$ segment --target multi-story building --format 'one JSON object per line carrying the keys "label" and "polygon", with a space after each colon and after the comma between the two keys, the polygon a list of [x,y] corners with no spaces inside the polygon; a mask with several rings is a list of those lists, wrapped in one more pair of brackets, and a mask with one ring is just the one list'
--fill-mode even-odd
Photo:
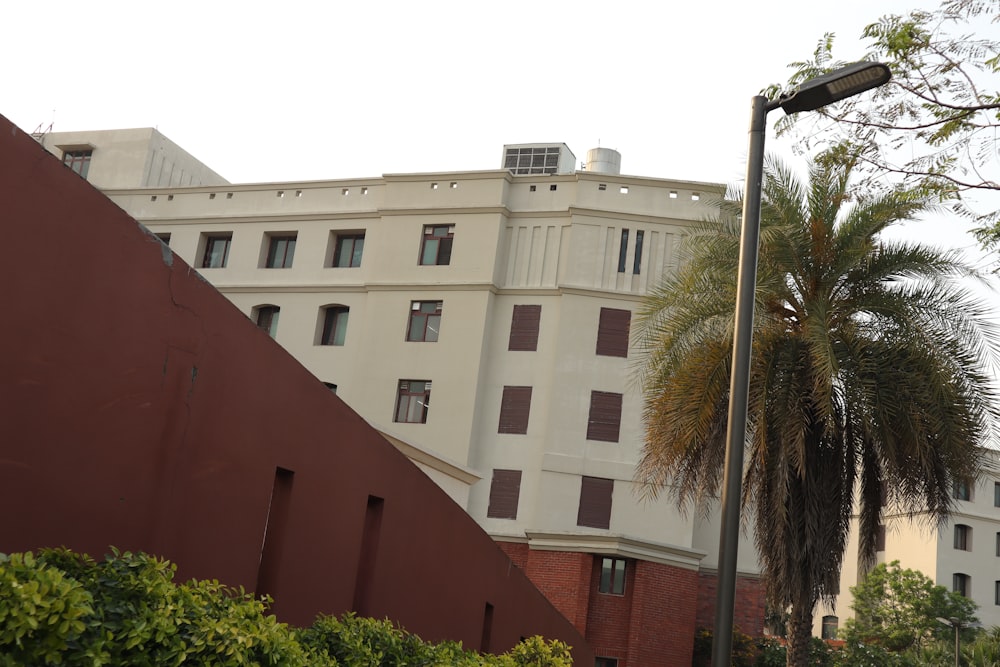
{"label": "multi-story building", "polygon": [[[656,500],[644,500],[632,478],[643,440],[641,397],[634,380],[630,326],[643,296],[678,263],[678,241],[692,226],[714,213],[723,185],[620,175],[616,151],[592,150],[587,170],[573,170],[577,159],[563,143],[505,146],[501,170],[387,175],[332,181],[231,185],[223,182],[183,187],[104,187],[105,194],[151,231],[450,492],[588,639],[604,665],[687,664],[695,627],[712,625],[719,528],[716,512],[681,514],[666,491]],[[737,625],[750,634],[762,630],[763,599],[753,547],[747,540],[741,550]],[[72,147],[87,143],[94,174],[113,133],[73,134]],[[48,134],[44,144],[65,159],[55,147],[68,145],[60,134]]]}
{"label": "multi-story building", "polygon": [[[911,514],[899,511],[887,511],[877,542],[876,563],[899,562],[902,567],[920,571],[937,583],[971,598],[977,604],[979,621],[986,627],[1000,626],[1000,454],[988,450],[984,474],[978,479],[956,484],[952,490],[956,507],[946,523],[939,525],[929,519],[926,514]],[[857,521],[853,520],[841,576],[841,592],[834,609],[819,609],[815,617],[815,633],[822,636],[832,636],[837,628],[852,616],[850,588],[862,579],[867,571],[859,564]]]}

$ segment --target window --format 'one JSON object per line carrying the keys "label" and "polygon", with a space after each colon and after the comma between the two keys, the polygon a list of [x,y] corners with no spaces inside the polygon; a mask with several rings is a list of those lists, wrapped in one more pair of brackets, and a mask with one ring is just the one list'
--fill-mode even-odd
{"label": "window", "polygon": [[412,301],[411,305],[406,337],[406,341],[417,342],[434,342],[438,341],[443,301]]}
{"label": "window", "polygon": [[996,532],[996,556],[1000,557],[1000,532]]}
{"label": "window", "polygon": [[63,156],[63,163],[80,176],[85,179],[87,178],[93,150],[88,149],[83,150],[72,150],[64,151]]}
{"label": "window", "polygon": [[454,230],[454,225],[448,225],[436,226],[430,225],[424,227],[419,265],[449,265],[452,249]]}
{"label": "window", "polygon": [[258,306],[255,310],[255,314],[254,319],[258,327],[267,332],[272,338],[275,337],[280,311],[280,307],[270,305]]}
{"label": "window", "polygon": [[581,490],[578,510],[577,525],[581,526],[605,529],[609,529],[610,523],[614,480],[584,476],[581,479]]}
{"label": "window", "polygon": [[504,386],[501,404],[498,433],[515,434],[526,434],[528,425],[532,390],[531,386]]}
{"label": "window", "polygon": [[880,524],[877,528],[875,543],[877,553],[878,552],[885,551],[886,543],[886,528],[884,524]]}
{"label": "window", "polygon": [[626,263],[627,249],[629,233],[629,229],[621,229],[621,235],[619,252],[618,273],[624,273],[626,269]]}
{"label": "window", "polygon": [[954,548],[958,550],[968,551],[972,551],[972,529],[970,526],[962,524],[956,524],[954,531]]}
{"label": "window", "polygon": [[225,268],[228,260],[228,252],[231,244],[232,234],[209,234],[204,236],[204,252],[201,264],[201,268]]}
{"label": "window", "polygon": [[363,233],[340,234],[335,234],[334,250],[332,258],[329,266],[345,268],[350,267],[359,267],[361,263],[365,238],[365,234]]}
{"label": "window", "polygon": [[393,421],[400,423],[426,423],[429,405],[429,400],[431,389],[431,382],[426,380],[401,380],[399,383],[396,408]]}
{"label": "window", "polygon": [[276,236],[267,236],[269,240],[267,254],[265,262],[265,268],[291,268],[293,260],[297,235],[292,235]]}
{"label": "window", "polygon": [[994,482],[994,507],[1000,507],[1000,482]]}
{"label": "window", "polygon": [[163,232],[159,233],[155,233],[155,236],[164,244],[169,246],[170,241],[171,237],[171,233]]}
{"label": "window", "polygon": [[517,515],[521,474],[521,470],[508,470],[494,469],[492,478],[487,516],[491,518],[510,519],[516,519]]}
{"label": "window", "polygon": [[971,586],[971,578],[969,575],[962,573],[953,573],[953,591],[959,593],[965,597],[969,597]]}
{"label": "window", "polygon": [[560,148],[556,146],[544,146],[540,147],[506,148],[504,162],[504,168],[515,174],[523,175],[532,174],[556,174],[558,169]]}
{"label": "window", "polygon": [[822,639],[837,639],[838,624],[839,618],[833,615],[825,615],[822,619],[822,626],[821,635]]}
{"label": "window", "polygon": [[319,345],[344,346],[349,316],[349,307],[338,305],[336,306],[328,306],[322,309],[323,325]]}
{"label": "window", "polygon": [[620,423],[622,406],[622,394],[609,392],[591,391],[591,398],[586,439],[609,442],[619,442]]}
{"label": "window", "polygon": [[968,478],[954,479],[953,486],[953,497],[958,500],[969,501],[971,500],[971,483]]}
{"label": "window", "polygon": [[337,384],[329,382],[323,382],[324,386],[328,388],[332,393],[336,394],[337,392]]}
{"label": "window", "polygon": [[626,560],[618,558],[604,557],[601,563],[601,572],[598,587],[598,592],[608,594],[623,595],[625,591]]}
{"label": "window", "polygon": [[995,605],[1000,605],[1000,581],[995,581]]}
{"label": "window", "polygon": [[617,667],[619,661],[615,658],[607,657],[595,657],[595,667]]}
{"label": "window", "polygon": [[514,305],[513,311],[508,351],[536,351],[540,320],[541,305]]}
{"label": "window", "polygon": [[628,354],[630,323],[631,312],[627,310],[606,308],[601,308],[599,317],[599,321],[596,350],[596,355],[621,357],[626,358]]}
{"label": "window", "polygon": [[635,247],[635,251],[633,265],[633,275],[640,275],[641,265],[641,261],[643,246],[644,233],[641,229],[636,231]]}

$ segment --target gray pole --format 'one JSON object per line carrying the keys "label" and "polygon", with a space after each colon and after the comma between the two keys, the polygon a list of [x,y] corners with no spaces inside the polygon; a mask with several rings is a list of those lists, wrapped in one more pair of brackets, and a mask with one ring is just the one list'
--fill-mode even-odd
{"label": "gray pole", "polygon": [[744,194],[732,364],[724,478],[723,485],[716,610],[711,667],[730,667],[731,661],[738,544],[740,523],[741,489],[747,415],[756,274],[758,254],[766,113],[778,106],[762,96],[754,96],[752,102],[748,155]]}
{"label": "gray pole", "polygon": [[956,619],[954,619],[955,637],[955,667],[960,667],[960,631],[961,623]]}

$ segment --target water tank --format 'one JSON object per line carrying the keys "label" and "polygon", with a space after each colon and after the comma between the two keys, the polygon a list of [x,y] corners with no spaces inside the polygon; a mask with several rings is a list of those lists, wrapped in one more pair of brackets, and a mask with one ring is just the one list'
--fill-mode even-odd
{"label": "water tank", "polygon": [[613,149],[605,148],[595,148],[589,150],[587,154],[586,167],[586,171],[606,174],[619,175],[621,167],[621,156],[619,152]]}

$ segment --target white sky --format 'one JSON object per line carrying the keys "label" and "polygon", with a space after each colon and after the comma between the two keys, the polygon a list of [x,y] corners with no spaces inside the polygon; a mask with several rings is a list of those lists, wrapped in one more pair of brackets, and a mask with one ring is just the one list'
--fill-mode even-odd
{"label": "white sky", "polygon": [[[727,183],[740,182],[744,173],[750,98],[768,84],[787,80],[790,62],[808,58],[825,31],[837,33],[837,55],[848,61],[862,57],[861,29],[884,14],[938,6],[936,0],[843,0],[813,3],[800,0],[646,1],[541,0],[482,3],[467,0],[241,1],[50,0],[44,3],[15,0],[4,4],[0,112],[28,132],[53,122],[55,132],[153,126],[234,183],[378,176],[384,173],[499,169],[503,143],[566,142],[581,161],[597,145],[620,150],[624,174]],[[949,247],[975,247],[964,222],[942,218],[915,226],[917,233]],[[771,132],[767,148],[794,160],[787,142],[775,140]]]}

